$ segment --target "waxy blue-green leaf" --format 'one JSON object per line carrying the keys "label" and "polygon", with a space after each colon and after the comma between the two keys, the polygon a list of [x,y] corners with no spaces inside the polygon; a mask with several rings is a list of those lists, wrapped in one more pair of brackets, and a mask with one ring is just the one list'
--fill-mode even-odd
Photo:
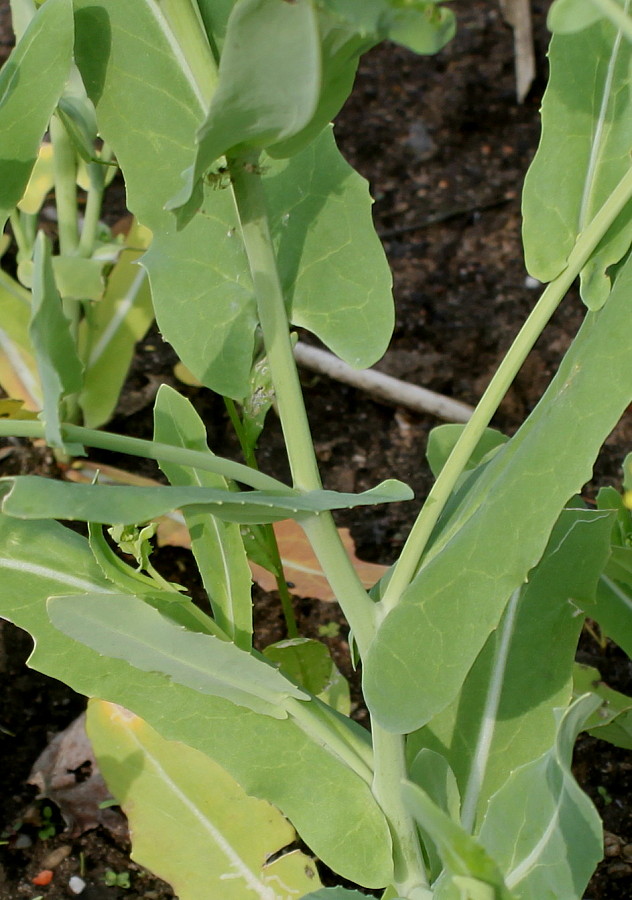
{"label": "waxy blue-green leaf", "polygon": [[512,772],[506,782],[491,799],[478,838],[498,864],[513,895],[519,900],[535,900],[582,897],[587,883],[604,852],[601,821],[592,803],[576,783],[571,772],[573,745],[586,720],[599,704],[599,698],[587,694],[559,715],[557,736],[549,751],[539,759]]}
{"label": "waxy blue-green leaf", "polygon": [[247,796],[240,786],[226,771],[204,754],[180,742],[166,741],[137,716],[122,707],[93,700],[88,706],[87,729],[101,771],[111,791],[129,818],[132,841],[132,858],[170,883],[181,900],[208,900],[209,896],[230,900],[262,900],[279,896],[276,889],[281,883],[286,896],[301,896],[319,882],[314,862],[302,852],[278,853],[297,839],[294,830],[280,812],[264,801]]}
{"label": "waxy blue-green leaf", "polygon": [[[205,185],[201,210],[183,231],[176,232],[174,218],[163,206],[181,184],[180,172],[193,162],[196,131],[206,113],[199,90],[173,50],[169,29],[152,2],[141,0],[132,7],[122,0],[77,0],[77,58],[90,96],[96,107],[100,131],[113,149],[125,175],[129,207],[154,234],[152,248],[142,261],[149,273],[158,325],[187,367],[205,385],[240,402],[248,393],[257,322],[255,298],[230,188]],[[389,339],[393,317],[388,266],[372,226],[366,182],[346,165],[328,132],[290,163],[262,159],[263,179],[292,322],[311,328],[329,347],[354,366],[369,366],[381,356]],[[360,342],[358,316],[372,327]],[[112,33],[109,54],[101,38],[104,27]],[[345,277],[344,303],[336,278]],[[155,85],[163,84],[159,97]]]}
{"label": "waxy blue-green leaf", "polygon": [[562,34],[574,33],[592,25],[604,16],[596,4],[582,0],[554,0],[547,15],[547,26],[551,32]]}
{"label": "waxy blue-green leaf", "polygon": [[[191,538],[191,547],[213,610],[215,620],[221,629],[242,649],[249,650],[252,642],[252,622],[251,575],[239,525],[235,523],[225,522],[210,513],[192,511],[185,508],[184,516]],[[206,427],[190,403],[173,389],[163,385],[158,392],[154,408],[154,437],[157,441],[210,453],[206,440]],[[162,462],[160,466],[172,485],[185,485],[229,489],[225,479],[212,473]]]}
{"label": "waxy blue-green leaf", "polygon": [[[601,20],[577,33],[553,35],[550,48],[550,76],[542,107],[542,135],[538,151],[525,180],[523,199],[523,235],[527,270],[542,282],[549,282],[561,272],[579,233],[585,228],[630,167],[630,149],[632,145],[632,96],[629,89],[629,72],[632,61],[632,46],[609,21]],[[590,309],[599,309],[607,299],[612,284],[606,270],[625,255],[632,239],[632,217],[629,203],[614,222],[581,274],[582,299]]]}
{"label": "waxy blue-green leaf", "polygon": [[[413,782],[405,782],[402,786],[403,799],[409,811],[423,830],[430,835],[445,866],[446,874],[451,877],[457,876],[481,882],[489,887],[489,900],[512,900],[512,894],[508,891],[495,859],[487,853],[484,847],[438,806],[434,803],[425,791]],[[436,896],[450,896],[435,888]]]}
{"label": "waxy blue-green leaf", "polygon": [[591,478],[593,463],[600,447],[632,399],[632,368],[629,363],[629,299],[632,288],[632,260],[621,271],[609,302],[599,313],[590,313],[543,398],[515,436],[497,452],[468,493],[460,513],[452,517],[428,551],[419,572],[396,607],[386,616],[364,662],[365,696],[373,714],[386,729],[406,733],[421,727],[455,698],[467,674],[492,630],[497,626],[511,594],[520,587],[543,554],[550,533],[565,503]]}
{"label": "waxy blue-green leaf", "polygon": [[336,354],[356,368],[369,367],[383,355],[389,343],[394,323],[394,312],[391,294],[392,279],[383,249],[374,229],[371,217],[372,202],[366,181],[347,164],[337,148],[331,128],[327,128],[301,153],[286,161],[262,161],[266,171],[264,187],[278,259],[278,267],[291,322],[314,333]]}
{"label": "waxy blue-green leaf", "polygon": [[193,486],[136,486],[73,484],[31,476],[0,479],[0,491],[5,485],[9,492],[4,497],[2,509],[5,514],[34,519],[49,518],[99,522],[105,524],[135,524],[149,520],[181,507],[194,507],[197,512],[211,512],[225,521],[260,524],[317,514],[326,510],[349,508],[412,499],[412,491],[401,482],[390,480],[360,494],[317,491],[298,493],[276,494],[257,491],[237,492],[222,489]]}
{"label": "waxy blue-green leaf", "polygon": [[[280,3],[276,0],[242,0],[234,6],[229,18],[219,66],[219,80],[206,118],[198,133],[198,150],[194,168],[187,173],[187,182],[183,190],[168,205],[175,209],[188,200],[195,184],[218,158],[253,147],[260,149],[293,136],[307,125],[316,110],[320,93],[321,75],[320,38],[316,11],[312,0],[296,0],[292,3]],[[269,64],[273,55],[274,65]]]}
{"label": "waxy blue-green leaf", "polygon": [[49,0],[34,16],[0,73],[0,232],[4,227],[5,222],[22,197],[38,154],[40,144],[69,73],[72,59],[73,39],[72,0]]}
{"label": "waxy blue-green leaf", "polygon": [[[366,781],[327,747],[307,734],[293,718],[280,719],[259,715],[224,700],[196,692],[153,672],[141,672],[123,661],[106,658],[62,634],[51,625],[46,610],[46,599],[52,595],[75,592],[79,602],[81,594],[100,592],[105,602],[111,590],[83,538],[54,522],[25,522],[0,515],[0,569],[2,573],[0,615],[28,631],[37,643],[28,664],[39,671],[64,680],[80,693],[113,701],[137,713],[168,740],[180,740],[210,756],[223,766],[251,796],[262,797],[277,806],[292,822],[316,855],[346,878],[369,887],[381,887],[392,879],[391,844],[387,825]],[[362,732],[353,722],[347,728]]]}
{"label": "waxy blue-green leaf", "polygon": [[410,759],[420,748],[427,747],[445,756],[457,778],[462,798],[462,822],[469,831],[481,820],[491,795],[502,786],[510,771],[536,759],[551,746],[557,729],[552,709],[566,706],[571,701],[573,661],[584,618],[581,612],[592,604],[599,574],[607,558],[613,513],[581,509],[564,510],[555,526],[542,559],[530,573],[528,583],[512,595],[500,623],[477,658],[455,700],[423,729],[409,736],[406,747]]}
{"label": "waxy blue-green leaf", "polygon": [[79,599],[74,595],[52,597],[48,602],[48,612],[54,626],[77,641],[90,647],[105,656],[129,662],[134,668],[149,672],[159,672],[179,684],[187,686],[201,693],[223,698],[258,713],[279,718],[288,716],[284,704],[287,698],[306,699],[307,695],[282,676],[274,667],[241,650],[234,644],[203,633],[190,631],[167,620],[141,599],[125,594],[111,594],[105,603],[100,594],[85,594]]}
{"label": "waxy blue-green leaf", "polygon": [[83,452],[79,444],[65,444],[61,432],[61,422],[64,417],[64,401],[70,396],[79,392],[82,386],[83,371],[70,330],[70,325],[63,311],[61,298],[57,289],[52,264],[50,244],[47,237],[40,230],[35,242],[32,299],[32,314],[29,330],[29,335],[33,348],[43,393],[43,410],[40,417],[44,424],[46,441],[49,446],[60,448],[73,456]]}
{"label": "waxy blue-green leaf", "polygon": [[[408,779],[422,788],[435,805],[456,822],[460,821],[461,798],[456,778],[445,756],[423,746],[409,764],[407,774]],[[422,828],[422,841],[428,861],[429,879],[433,881],[440,876],[442,868],[441,859],[428,835],[424,833]]]}

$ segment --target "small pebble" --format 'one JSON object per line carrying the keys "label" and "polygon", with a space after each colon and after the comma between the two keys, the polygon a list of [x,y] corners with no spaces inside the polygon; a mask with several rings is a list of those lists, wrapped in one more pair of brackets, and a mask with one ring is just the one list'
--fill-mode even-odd
{"label": "small pebble", "polygon": [[529,275],[525,279],[524,284],[526,288],[533,290],[540,288],[542,284],[539,280]]}
{"label": "small pebble", "polygon": [[26,834],[21,833],[17,835],[14,845],[15,849],[25,849],[32,846],[32,839]]}
{"label": "small pebble", "polygon": [[82,893],[86,887],[86,883],[81,877],[74,875],[69,880],[68,885],[70,890],[73,894],[78,895]]}
{"label": "small pebble", "polygon": [[72,850],[71,846],[67,845],[62,845],[48,853],[43,859],[41,863],[42,867],[46,869],[54,869],[65,859],[71,854]]}

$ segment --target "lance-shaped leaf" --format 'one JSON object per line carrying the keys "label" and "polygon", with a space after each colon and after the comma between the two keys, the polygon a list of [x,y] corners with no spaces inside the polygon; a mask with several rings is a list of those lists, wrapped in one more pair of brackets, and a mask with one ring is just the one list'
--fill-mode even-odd
{"label": "lance-shaped leaf", "polygon": [[20,285],[4,272],[0,270],[0,383],[9,397],[22,399],[29,410],[41,410],[43,401],[40,382],[28,332],[31,315],[31,295]]}
{"label": "lance-shaped leaf", "polygon": [[499,619],[513,591],[521,586],[542,555],[552,528],[566,502],[591,478],[593,459],[632,398],[632,368],[629,364],[629,297],[632,286],[632,262],[622,268],[609,302],[597,313],[590,313],[543,398],[516,435],[497,452],[466,496],[459,514],[453,517],[429,549],[420,570],[398,604],[386,617],[364,663],[365,698],[374,714],[386,729],[408,733],[425,724],[457,695],[467,673]]}
{"label": "lance-shaped leaf", "polygon": [[[225,522],[210,513],[184,509],[184,516],[191,538],[191,546],[218,625],[242,649],[249,650],[252,640],[252,610],[250,570],[238,523]],[[154,438],[158,441],[210,453],[206,440],[206,428],[193,407],[184,397],[165,385],[158,392],[154,409]],[[225,479],[215,474],[162,462],[161,467],[172,485],[193,485],[229,490]]]}
{"label": "lance-shaped leaf", "polygon": [[102,299],[89,310],[87,318],[81,323],[79,339],[86,348],[86,368],[83,387],[79,401],[83,411],[84,424],[90,428],[98,428],[109,420],[115,408],[137,342],[144,337],[154,318],[147,274],[137,262],[142,251],[150,244],[151,236],[147,230],[134,221],[126,238],[126,246],[107,278],[107,285]]}
{"label": "lance-shaped leaf", "polygon": [[518,900],[540,900],[544,898],[581,897],[588,881],[603,853],[601,820],[591,802],[575,782],[570,769],[574,742],[586,719],[599,706],[600,700],[592,695],[585,695],[560,714],[556,739],[550,749],[539,759],[515,770],[496,794],[491,799],[478,838],[503,871],[507,885]]}
{"label": "lance-shaped leaf", "polygon": [[0,211],[0,231],[9,215],[21,199],[38,155],[40,143],[68,76],[72,60],[73,40],[72,0],[49,0],[32,19],[11,55],[3,67],[0,76]]}
{"label": "lance-shaped leaf", "polygon": [[264,801],[249,797],[230,775],[207,756],[180,742],[166,741],[142,719],[119,706],[101,701],[92,701],[88,707],[87,729],[102,773],[110,789],[128,816],[132,838],[132,857],[171,884],[181,900],[206,900],[210,896],[221,896],[223,900],[267,900],[278,895],[277,888],[280,883],[288,896],[301,896],[320,882],[313,861],[299,850],[268,860],[296,839],[295,831],[280,812]]}
{"label": "lance-shaped leaf", "polygon": [[131,595],[111,594],[105,603],[100,595],[86,594],[79,600],[73,595],[52,597],[48,602],[48,610],[53,625],[77,641],[85,644],[104,656],[127,661],[137,669],[160,672],[171,680],[200,692],[223,698],[259,713],[279,718],[288,716],[284,705],[288,698],[304,699],[307,695],[289,682],[272,666],[239,649],[233,644],[207,634],[190,631],[167,620],[145,602]]}
{"label": "lance-shaped leaf", "polygon": [[407,738],[407,751],[410,759],[423,746],[444,755],[457,777],[462,797],[462,823],[470,830],[480,821],[491,795],[500,788],[511,771],[536,759],[552,745],[556,728],[553,709],[567,705],[571,701],[573,661],[584,618],[579,609],[589,607],[593,599],[598,578],[609,552],[609,539],[613,517],[612,513],[580,509],[564,510],[553,531],[542,559],[530,574],[527,584],[512,595],[498,627],[491,635],[472,667],[457,698],[425,727]]}
{"label": "lance-shaped leaf", "polygon": [[33,346],[43,393],[44,405],[41,417],[44,424],[46,441],[50,446],[64,449],[68,453],[76,455],[83,452],[80,445],[64,443],[61,432],[65,399],[81,390],[83,369],[70,330],[70,325],[63,312],[62,303],[56,284],[52,266],[50,244],[43,232],[39,232],[35,242],[33,282],[32,316],[29,329],[30,338]]}
{"label": "lance-shaped leaf", "polygon": [[[561,272],[578,235],[585,228],[630,167],[630,148],[632,144],[632,100],[627,86],[632,55],[632,45],[609,21],[601,20],[574,34],[554,34],[549,51],[551,73],[542,106],[542,135],[538,151],[525,180],[523,200],[523,235],[527,270],[540,281],[548,282]],[[581,274],[581,295],[588,308],[599,309],[607,298],[611,287],[607,269],[620,260],[629,248],[632,237],[632,219],[629,203],[610,228]]]}
{"label": "lance-shaped leaf", "polygon": [[[0,615],[28,631],[35,638],[35,650],[28,663],[36,670],[63,680],[84,695],[110,700],[136,712],[167,739],[182,741],[214,758],[239,782],[248,794],[267,799],[285,813],[317,856],[346,878],[369,887],[381,887],[393,878],[389,829],[365,779],[322,742],[323,730],[318,741],[305,732],[293,718],[278,719],[254,713],[227,701],[191,690],[155,672],[143,672],[120,660],[106,658],[53,628],[46,611],[46,597],[57,594],[102,592],[105,602],[110,589],[83,538],[54,522],[25,522],[0,515],[0,567],[2,571]],[[344,728],[358,741],[365,731],[350,721]]]}
{"label": "lance-shaped leaf", "polygon": [[[445,812],[433,802],[427,794],[418,785],[406,781],[402,786],[403,799],[408,809],[422,829],[430,835],[443,862],[448,880],[458,878],[481,882],[488,887],[489,900],[512,900],[512,894],[508,891],[500,871],[496,862],[479,843]],[[436,885],[433,896],[448,898],[459,894],[450,893]]]}
{"label": "lance-shaped leaf", "polygon": [[349,508],[411,499],[413,493],[401,482],[390,480],[359,494],[321,490],[304,493],[273,494],[258,491],[236,492],[221,489],[192,486],[157,487],[105,485],[69,484],[33,476],[0,479],[0,487],[11,487],[1,507],[6,514],[27,518],[54,518],[116,524],[134,524],[152,519],[180,507],[193,506],[199,511],[208,511],[226,521],[258,524],[317,514],[326,510]]}

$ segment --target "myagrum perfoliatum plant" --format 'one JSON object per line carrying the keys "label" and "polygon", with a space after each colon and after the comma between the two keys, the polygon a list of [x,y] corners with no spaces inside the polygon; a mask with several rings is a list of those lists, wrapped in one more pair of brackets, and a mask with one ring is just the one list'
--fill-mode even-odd
{"label": "myagrum perfoliatum plant", "polygon": [[[428,54],[451,38],[454,20],[445,6],[421,0],[47,0],[30,25],[53,13],[73,40],[74,61],[95,109],[98,130],[124,172],[130,209],[154,237],[144,258],[160,330],[201,383],[228,398],[248,458],[253,459],[253,368],[265,360],[284,432],[292,479],[289,486],[250,466],[215,456],[207,447],[205,426],[186,398],[166,387],[157,394],[153,442],[102,433],[59,421],[64,382],[47,392],[40,422],[4,422],[2,434],[51,437],[50,421],[58,421],[58,444],[104,447],[156,459],[171,485],[147,488],[67,484],[27,476],[4,479],[0,550],[2,615],[29,631],[37,643],[29,664],[92,697],[88,728],[108,784],[131,818],[135,857],[171,882],[181,900],[309,897],[338,900],[360,896],[345,888],[322,888],[313,862],[301,852],[278,853],[299,834],[311,851],[344,879],[404,900],[569,900],[580,897],[602,852],[600,820],[569,771],[573,743],[581,728],[595,728],[624,744],[631,739],[623,720],[591,689],[595,675],[572,669],[578,636],[586,614],[630,652],[631,512],[612,488],[590,510],[577,498],[601,446],[632,399],[630,304],[632,289],[630,22],[625,4],[560,0],[551,8],[550,80],[542,108],[543,137],[524,189],[524,238],[528,270],[547,285],[467,425],[436,428],[426,452],[437,479],[397,562],[367,595],[338,539],[331,510],[408,499],[408,487],[392,480],[358,496],[322,490],[292,353],[291,326],[306,328],[353,366],[368,366],[384,352],[393,319],[389,273],[371,224],[367,187],[340,157],[329,125],[351,89],[359,54],[386,37]],[[291,516],[301,524],[351,626],[372,732],[351,721],[324,646],[297,638],[254,652],[247,552],[261,556],[260,527]],[[510,441],[487,426],[528,352],[578,274],[587,317],[540,402]],[[176,508],[183,511],[210,606],[202,611],[151,567],[145,522]],[[104,538],[102,524],[139,563],[136,569],[121,561]],[[89,540],[69,531],[54,518],[89,521]],[[8,178],[17,163],[3,159]]]}
{"label": "myagrum perfoliatum plant", "polygon": [[[73,29],[68,27],[70,9],[48,3],[38,16],[34,0],[12,0],[13,23],[18,45],[0,75],[0,131],[3,137],[3,176],[0,191],[0,222],[3,228],[8,218],[12,233],[3,235],[0,256],[15,242],[17,252],[5,269],[0,269],[0,385],[13,400],[19,400],[32,412],[48,406],[50,392],[61,393],[59,416],[48,415],[47,438],[59,444],[58,418],[98,428],[111,417],[136,345],[153,320],[146,274],[134,262],[148,246],[149,232],[134,222],[127,235],[115,237],[100,220],[103,193],[117,169],[107,144],[96,148],[97,127],[94,109],[73,61]],[[37,230],[40,211],[53,189],[57,224],[57,245],[54,253],[44,230]],[[55,290],[60,296],[54,305],[44,299]],[[81,206],[77,184],[85,191],[85,206]]]}

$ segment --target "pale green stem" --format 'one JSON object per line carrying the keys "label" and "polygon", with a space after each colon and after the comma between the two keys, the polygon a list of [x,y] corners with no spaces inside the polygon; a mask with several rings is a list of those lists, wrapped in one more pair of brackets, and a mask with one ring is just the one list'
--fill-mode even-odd
{"label": "pale green stem", "polygon": [[94,251],[101,213],[106,177],[106,163],[110,161],[112,155],[110,150],[104,146],[101,155],[101,162],[90,162],[89,167],[90,188],[88,189],[84,217],[78,249],[78,254],[85,258],[91,257]]}
{"label": "pale green stem", "polygon": [[[270,230],[267,210],[256,155],[246,155],[228,160],[235,200],[258,307],[258,312],[294,485],[298,489],[306,491],[321,489],[321,482],[292,347],[284,298],[277,267],[276,257]],[[342,545],[330,514],[322,513],[311,518],[304,527],[357,640],[361,654],[366,651],[374,633],[374,604],[367,595]]]}
{"label": "pale green stem", "polygon": [[18,262],[25,260],[30,260],[32,256],[33,246],[32,242],[29,242],[26,234],[23,228],[23,223],[19,211],[16,209],[10,214],[9,219],[12,230],[18,249]]}
{"label": "pale green stem", "polygon": [[[172,463],[215,473],[229,479],[243,483],[257,490],[274,492],[286,495],[295,493],[280,481],[237,462],[203,452],[152,441],[99,431],[76,425],[63,424],[61,429],[63,440],[68,443],[78,443],[88,446],[139,457]],[[0,419],[0,437],[7,436],[41,439],[45,437],[44,427],[41,421]]]}
{"label": "pale green stem", "polygon": [[55,195],[57,213],[60,254],[72,256],[77,252],[79,237],[77,207],[77,188],[76,183],[77,163],[75,150],[63,124],[57,117],[53,116],[50,123],[50,131],[53,147]]}
{"label": "pale green stem", "polygon": [[567,261],[567,267],[548,285],[517,336],[492,379],[439,475],[413,527],[393,572],[379,607],[379,614],[382,618],[398,603],[402,593],[414,577],[432,532],[468,461],[516,375],[554,312],[602,238],[632,196],[632,168],[625,175],[591,222],[579,235]]}
{"label": "pale green stem", "polygon": [[372,733],[374,753],[374,773],[373,792],[388,821],[393,843],[394,880],[393,884],[401,897],[407,900],[416,900],[431,896],[416,825],[414,820],[405,807],[402,799],[401,788],[402,781],[407,778],[403,736],[385,731],[373,720],[372,725]]}

